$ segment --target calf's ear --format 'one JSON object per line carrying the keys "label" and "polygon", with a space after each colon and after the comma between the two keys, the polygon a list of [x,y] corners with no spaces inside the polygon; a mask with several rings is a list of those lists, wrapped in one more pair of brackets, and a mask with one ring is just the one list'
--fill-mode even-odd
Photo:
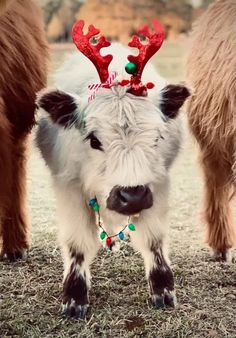
{"label": "calf's ear", "polygon": [[68,94],[62,91],[58,90],[54,90],[42,93],[39,93],[36,103],[38,108],[41,108],[48,113],[52,121],[65,128],[70,128],[78,117],[76,113],[76,110],[78,114],[78,107],[76,103],[75,98]]}
{"label": "calf's ear", "polygon": [[160,108],[162,112],[166,117],[171,118],[175,118],[178,114],[179,110],[184,103],[186,99],[190,96],[190,92],[188,88],[183,85],[168,85],[162,89],[161,93],[160,104]]}

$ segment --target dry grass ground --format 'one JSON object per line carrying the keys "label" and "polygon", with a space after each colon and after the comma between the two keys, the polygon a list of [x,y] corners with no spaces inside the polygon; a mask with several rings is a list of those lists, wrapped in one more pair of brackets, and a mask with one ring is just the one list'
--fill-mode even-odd
{"label": "dry grass ground", "polygon": [[[202,181],[196,161],[196,147],[187,135],[182,151],[172,171],[172,188],[169,219],[171,227],[170,236],[171,255],[175,277],[179,306],[174,310],[156,311],[149,302],[147,284],[145,280],[142,258],[127,246],[124,250],[113,256],[107,256],[104,252],[100,252],[92,267],[91,314],[86,322],[64,319],[60,314],[62,263],[56,240],[56,232],[55,205],[48,172],[36,149],[32,146],[28,178],[30,211],[32,222],[32,247],[27,262],[8,263],[0,261],[0,337],[45,338],[82,337],[142,337],[171,338],[198,337],[221,338],[225,337],[236,338],[236,276],[235,265],[213,262],[210,257],[208,248],[204,244],[204,230],[200,222],[199,212],[201,200]],[[169,45],[164,47],[154,61],[162,74],[175,81],[183,79],[183,57],[185,45]],[[63,51],[53,53],[54,64],[63,57]]]}

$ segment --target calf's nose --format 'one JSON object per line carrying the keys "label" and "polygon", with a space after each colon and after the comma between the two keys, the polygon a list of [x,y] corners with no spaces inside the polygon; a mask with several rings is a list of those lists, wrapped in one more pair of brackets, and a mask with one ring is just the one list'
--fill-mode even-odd
{"label": "calf's nose", "polygon": [[138,213],[144,209],[150,208],[153,204],[153,197],[151,191],[149,187],[145,185],[146,186],[126,187],[121,187],[115,186],[111,191],[107,200],[107,206],[109,209],[125,215],[132,215]]}

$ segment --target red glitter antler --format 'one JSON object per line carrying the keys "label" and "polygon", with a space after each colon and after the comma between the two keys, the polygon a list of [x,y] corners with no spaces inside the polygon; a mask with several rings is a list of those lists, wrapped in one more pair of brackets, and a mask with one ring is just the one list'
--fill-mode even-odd
{"label": "red glitter antler", "polygon": [[146,37],[148,40],[146,44],[142,43],[137,35],[133,36],[132,40],[128,45],[135,48],[139,49],[139,56],[128,55],[128,60],[133,63],[136,67],[136,73],[133,73],[133,75],[141,80],[142,73],[145,66],[148,61],[160,48],[165,38],[165,34],[163,26],[158,22],[155,18],[153,21],[154,33],[151,33],[147,25],[144,26],[138,30],[138,35]]}
{"label": "red glitter antler", "polygon": [[101,36],[96,44],[91,44],[91,38],[99,34],[100,30],[95,28],[92,24],[89,26],[87,34],[83,34],[84,22],[82,19],[74,24],[72,31],[72,37],[74,42],[77,47],[95,66],[100,77],[101,83],[105,83],[109,76],[108,68],[111,61],[113,57],[112,55],[101,56],[100,51],[103,47],[107,47],[110,46],[110,42],[107,41],[104,36]]}

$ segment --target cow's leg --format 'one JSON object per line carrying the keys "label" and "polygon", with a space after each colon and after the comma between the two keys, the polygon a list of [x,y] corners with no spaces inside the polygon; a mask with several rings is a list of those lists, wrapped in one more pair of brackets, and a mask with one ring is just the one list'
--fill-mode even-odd
{"label": "cow's leg", "polygon": [[6,117],[5,112],[5,107],[0,97],[0,241],[1,245],[0,248],[1,256],[5,254],[5,249],[10,246],[10,241],[7,241],[6,234],[3,240],[3,235],[8,230],[4,228],[5,224],[3,224],[3,218],[5,214],[9,204],[11,201],[11,195],[12,173],[13,173],[12,168],[12,149],[11,128],[10,123]]}
{"label": "cow's leg", "polygon": [[232,179],[232,169],[229,164],[223,162],[222,158],[216,159],[202,155],[202,163],[205,179],[205,205],[204,215],[207,226],[207,241],[209,245],[213,250],[215,257],[228,261],[232,260],[231,248],[235,245],[236,241],[235,231],[230,203],[234,190]]}
{"label": "cow's leg", "polygon": [[26,208],[26,182],[27,140],[27,136],[18,140],[12,140],[12,147],[7,151],[11,152],[11,172],[6,174],[6,178],[9,174],[11,175],[10,179],[11,179],[7,197],[8,199],[7,203],[2,213],[1,222],[2,248],[2,253],[6,255],[11,260],[24,257],[29,247],[28,234],[28,220]]}
{"label": "cow's leg", "polygon": [[[158,308],[162,308],[165,306],[169,306],[174,307],[176,304],[176,299],[174,287],[174,279],[172,271],[170,267],[170,263],[168,255],[166,239],[166,235],[164,232],[163,223],[159,228],[158,224],[152,225],[148,224],[148,220],[140,220],[140,224],[137,224],[136,229],[131,238],[135,248],[140,251],[144,259],[146,275],[150,288],[151,297],[155,306]],[[158,229],[161,230],[159,233]]]}
{"label": "cow's leg", "polygon": [[63,294],[62,307],[63,305],[63,314],[67,316],[84,319],[86,315],[89,305],[90,272],[89,267],[93,259],[97,252],[99,245],[97,230],[95,223],[91,218],[90,211],[86,206],[85,202],[81,200],[81,196],[79,196],[78,191],[68,190],[67,188],[60,190],[56,189],[57,198],[59,203],[58,206],[60,229],[60,239],[64,263]]}

